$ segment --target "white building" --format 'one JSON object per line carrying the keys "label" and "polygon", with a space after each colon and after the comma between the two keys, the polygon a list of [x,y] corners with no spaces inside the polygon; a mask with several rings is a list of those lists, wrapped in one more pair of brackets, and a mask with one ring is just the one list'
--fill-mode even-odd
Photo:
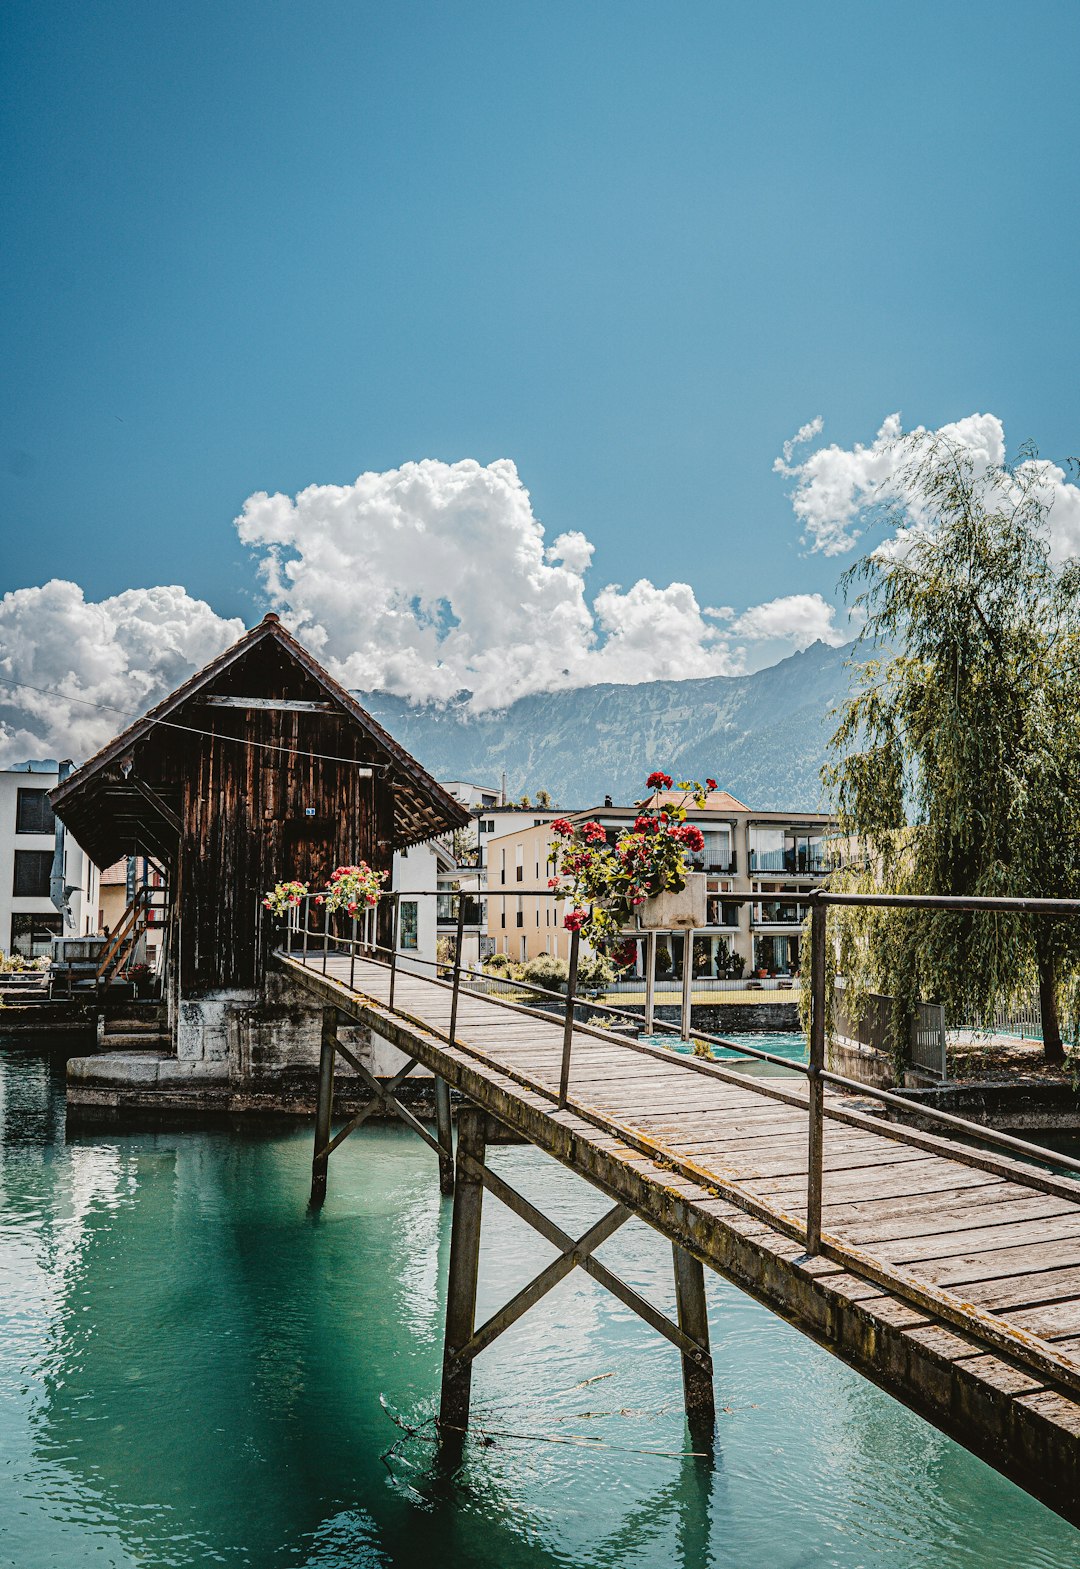
{"label": "white building", "polygon": [[[99,930],[99,881],[97,868],[54,817],[48,795],[71,765],[27,763],[12,769],[0,770],[0,951],[31,957],[50,954],[53,936],[86,936]],[[54,863],[60,875],[53,887]]]}

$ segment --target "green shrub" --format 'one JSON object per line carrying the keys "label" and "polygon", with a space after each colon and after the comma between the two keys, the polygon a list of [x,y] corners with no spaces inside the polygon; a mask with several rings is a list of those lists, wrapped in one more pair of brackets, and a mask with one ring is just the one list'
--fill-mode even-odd
{"label": "green shrub", "polygon": [[577,978],[577,992],[584,993],[606,990],[615,980],[615,968],[609,959],[602,955],[591,954],[582,956],[579,960]]}
{"label": "green shrub", "polygon": [[542,954],[527,962],[521,969],[521,979],[536,986],[555,991],[565,990],[568,973],[568,966],[565,960],[549,954]]}

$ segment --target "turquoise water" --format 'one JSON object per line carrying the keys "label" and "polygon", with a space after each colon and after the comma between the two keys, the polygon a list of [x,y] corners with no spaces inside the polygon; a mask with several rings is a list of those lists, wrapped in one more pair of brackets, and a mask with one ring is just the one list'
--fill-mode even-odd
{"label": "turquoise water", "polygon": [[[738,1045],[744,1044],[755,1050],[767,1052],[795,1063],[805,1064],[808,1059],[807,1040],[802,1032],[728,1032],[723,1039],[735,1043],[734,1049],[712,1046],[712,1057],[737,1071],[771,1077],[798,1076],[775,1065],[739,1053]],[[692,1054],[692,1047],[666,1032],[657,1035],[640,1037],[652,1044],[663,1046],[681,1055]]]}
{"label": "turquoise water", "polygon": [[[478,1361],[475,1384],[476,1437],[457,1476],[442,1474],[427,1438],[439,1373],[450,1207],[438,1197],[431,1154],[404,1128],[365,1128],[332,1157],[329,1200],[317,1218],[306,1211],[310,1132],[284,1127],[63,1136],[63,1064],[14,1048],[0,1051],[0,1565],[81,1566],[351,1566],[613,1566],[748,1569],[1072,1569],[1080,1557],[1080,1534],[721,1279],[710,1277],[710,1311],[720,1408],[713,1462],[685,1457],[678,1360],[671,1348],[583,1275],[573,1275]],[[551,1249],[495,1202],[486,1203],[479,1311],[485,1316],[551,1257]],[[581,1231],[607,1206],[591,1189],[535,1151],[496,1151],[497,1168],[568,1230]],[[672,1310],[669,1248],[636,1222],[605,1244],[603,1259],[660,1306]]]}

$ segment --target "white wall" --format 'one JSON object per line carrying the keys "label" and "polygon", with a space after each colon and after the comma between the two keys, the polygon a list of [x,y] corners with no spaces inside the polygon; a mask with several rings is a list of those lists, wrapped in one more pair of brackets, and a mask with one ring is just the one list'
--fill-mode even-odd
{"label": "white wall", "polygon": [[[415,948],[404,948],[403,943],[404,932],[399,930],[398,950],[400,967],[431,977],[434,973],[433,965],[436,957],[437,923],[437,906],[434,894],[437,885],[438,867],[436,853],[432,844],[428,843],[395,853],[393,860],[392,888],[402,894],[402,905],[416,904],[417,943]],[[415,901],[409,898],[410,889],[418,891]],[[406,926],[404,915],[399,921],[399,929]]]}
{"label": "white wall", "polygon": [[[25,850],[52,853],[55,847],[55,833],[16,833],[18,789],[51,790],[59,781],[59,771],[20,770],[0,770],[0,950],[6,953],[11,951],[13,915],[32,914],[56,918],[58,914],[47,892],[41,897],[14,897],[15,852]],[[75,889],[70,898],[71,920],[63,929],[62,935],[83,935],[98,931],[98,871],[69,833],[65,833],[65,881]]]}

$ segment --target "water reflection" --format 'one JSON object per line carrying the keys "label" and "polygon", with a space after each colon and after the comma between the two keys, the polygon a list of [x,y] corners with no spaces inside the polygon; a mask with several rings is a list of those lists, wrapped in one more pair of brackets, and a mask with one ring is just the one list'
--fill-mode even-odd
{"label": "water reflection", "polygon": [[[570,1277],[478,1361],[472,1435],[461,1467],[448,1477],[427,1440],[439,1378],[448,1221],[430,1154],[404,1129],[371,1128],[334,1156],[327,1205],[314,1217],[306,1209],[311,1147],[307,1130],[212,1130],[62,1137],[62,1062],[0,1049],[0,1461],[7,1485],[0,1504],[3,1556],[18,1566],[304,1565],[553,1565],[898,1566],[1034,1565],[1054,1569],[1076,1561],[1077,1533],[722,1281],[709,1282],[720,1438],[712,1463],[687,1456],[677,1353],[580,1273]],[[495,1202],[488,1203],[478,1312],[484,1318],[548,1260],[552,1250]],[[492,1157],[511,1182],[574,1235],[582,1232],[607,1202],[533,1151],[507,1148]],[[636,1223],[605,1244],[604,1259],[660,1307],[674,1311],[669,1246]]]}

